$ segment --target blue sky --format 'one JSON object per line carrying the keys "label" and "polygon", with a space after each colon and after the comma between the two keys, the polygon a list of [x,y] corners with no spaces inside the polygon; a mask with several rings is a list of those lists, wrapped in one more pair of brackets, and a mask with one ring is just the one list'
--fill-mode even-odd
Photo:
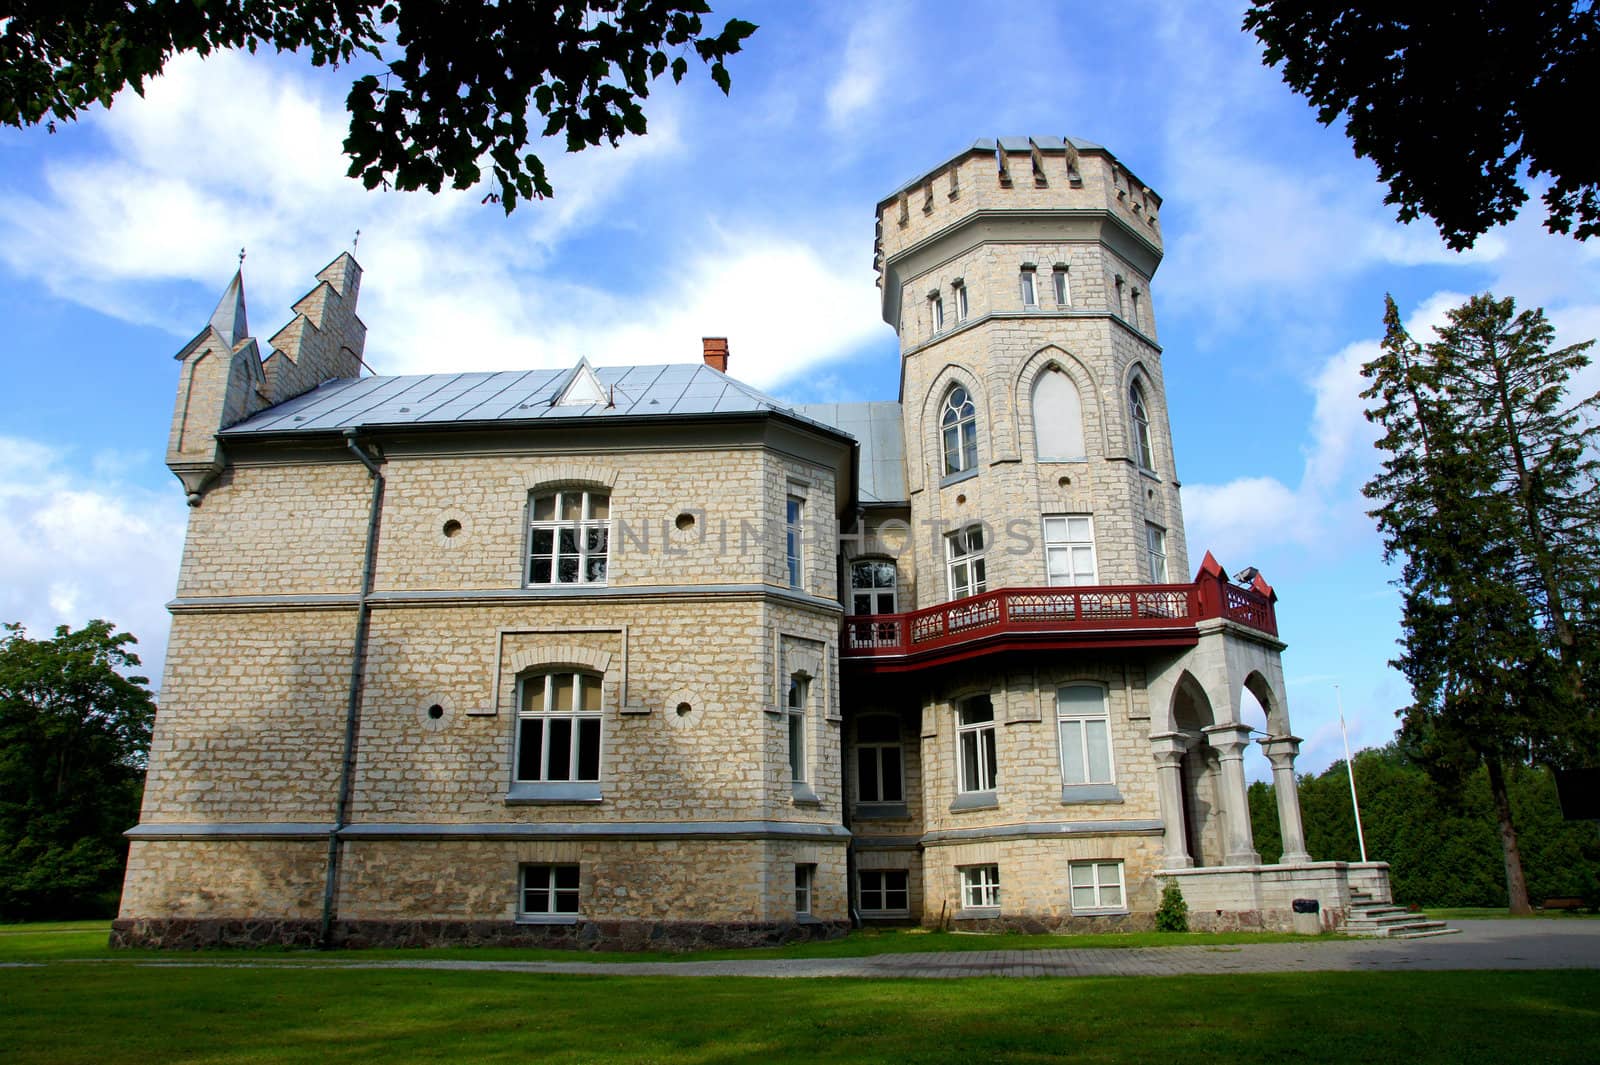
{"label": "blue sky", "polygon": [[181,488],[161,462],[177,369],[171,357],[204,323],[246,247],[246,289],[254,335],[271,336],[321,267],[360,236],[368,362],[381,373],[571,365],[582,354],[597,362],[697,361],[701,335],[730,336],[733,374],[794,402],[893,398],[898,345],[878,316],[871,264],[874,203],[983,135],[1071,134],[1104,144],[1162,195],[1167,258],[1152,284],[1193,560],[1211,548],[1231,571],[1255,564],[1277,588],[1293,724],[1306,741],[1299,768],[1319,769],[1340,756],[1334,685],[1340,684],[1355,746],[1385,743],[1408,693],[1391,669],[1399,606],[1359,489],[1377,462],[1361,411],[1359,365],[1377,349],[1385,291],[1420,331],[1469,294],[1488,290],[1548,309],[1563,344],[1600,336],[1600,249],[1543,233],[1536,209],[1463,255],[1448,253],[1429,224],[1397,225],[1373,171],[1262,63],[1237,6],[1172,3],[985,5],[958,3],[793,4],[715,1],[716,18],[744,16],[762,27],[732,62],[733,96],[725,99],[699,71],[648,101],[648,136],[574,156],[546,153],[557,197],[505,216],[477,191],[443,196],[368,192],[342,174],[348,72],[315,71],[295,57],[230,55],[176,60],[143,100],[129,95],[57,133],[0,131],[0,536],[0,619],[23,620],[34,632],[105,616],[139,636],[148,670],[158,679],[185,517]]}

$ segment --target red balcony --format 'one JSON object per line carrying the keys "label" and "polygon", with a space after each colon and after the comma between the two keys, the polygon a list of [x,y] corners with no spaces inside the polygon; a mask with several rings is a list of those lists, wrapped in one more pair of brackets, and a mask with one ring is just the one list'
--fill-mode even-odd
{"label": "red balcony", "polygon": [[1193,584],[1131,585],[1000,589],[909,613],[850,617],[845,622],[840,652],[842,660],[882,672],[899,672],[1000,651],[1040,649],[1065,645],[1098,648],[1193,646],[1198,640],[1198,622],[1219,617],[1276,637],[1275,594],[1258,576],[1250,588],[1231,583],[1210,554]]}

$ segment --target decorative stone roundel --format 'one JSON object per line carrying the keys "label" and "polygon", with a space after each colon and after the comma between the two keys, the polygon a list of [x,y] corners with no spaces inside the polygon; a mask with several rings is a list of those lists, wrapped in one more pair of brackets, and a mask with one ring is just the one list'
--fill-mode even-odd
{"label": "decorative stone roundel", "polygon": [[446,728],[454,721],[456,714],[453,703],[448,696],[438,693],[430,693],[422,695],[415,712],[418,723],[428,732],[439,732]]}
{"label": "decorative stone roundel", "polygon": [[699,724],[703,713],[703,702],[699,695],[685,690],[679,690],[669,694],[664,701],[662,717],[671,728],[689,728]]}

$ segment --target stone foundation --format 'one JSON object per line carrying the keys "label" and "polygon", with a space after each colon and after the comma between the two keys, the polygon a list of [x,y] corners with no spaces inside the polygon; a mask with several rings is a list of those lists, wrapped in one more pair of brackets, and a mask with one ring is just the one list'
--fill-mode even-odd
{"label": "stone foundation", "polygon": [[1106,915],[1038,915],[1024,914],[977,918],[954,918],[948,924],[952,931],[981,933],[1046,934],[1088,934],[1151,931],[1155,929],[1155,916],[1153,912],[1145,911]]}
{"label": "stone foundation", "polygon": [[[680,952],[693,950],[757,947],[839,938],[850,930],[846,921],[736,923],[583,921],[565,925],[513,924],[498,921],[336,921],[332,946],[345,949],[489,946],[579,950]],[[273,946],[309,949],[319,946],[320,922],[304,920],[243,919],[120,919],[112,923],[111,948],[149,948],[179,950]]]}
{"label": "stone foundation", "polygon": [[1189,909],[1190,928],[1199,931],[1296,931],[1293,908],[1294,899],[1313,898],[1319,903],[1320,928],[1325,932],[1343,929],[1350,911],[1352,889],[1366,892],[1381,902],[1390,899],[1387,863],[1312,862],[1299,864],[1193,868],[1160,870],[1155,877],[1172,879],[1181,889]]}

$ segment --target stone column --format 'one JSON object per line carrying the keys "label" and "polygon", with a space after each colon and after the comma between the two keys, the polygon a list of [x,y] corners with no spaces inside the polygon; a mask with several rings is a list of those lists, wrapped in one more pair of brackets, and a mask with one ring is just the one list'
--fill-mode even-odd
{"label": "stone column", "polygon": [[1221,789],[1226,847],[1224,862],[1230,866],[1260,865],[1260,858],[1253,845],[1246,785],[1243,767],[1243,755],[1250,745],[1250,727],[1240,724],[1210,726],[1204,729],[1209,745],[1218,753],[1221,776]]}
{"label": "stone column", "polygon": [[1179,733],[1162,733],[1151,736],[1152,749],[1157,765],[1157,786],[1164,831],[1163,869],[1192,868],[1196,860],[1188,853],[1182,792],[1181,761],[1189,741]]}
{"label": "stone column", "polygon": [[1259,741],[1273,768],[1273,775],[1283,849],[1280,864],[1308,863],[1312,860],[1305,846],[1304,831],[1293,766],[1301,741],[1299,737],[1285,736],[1265,737]]}

